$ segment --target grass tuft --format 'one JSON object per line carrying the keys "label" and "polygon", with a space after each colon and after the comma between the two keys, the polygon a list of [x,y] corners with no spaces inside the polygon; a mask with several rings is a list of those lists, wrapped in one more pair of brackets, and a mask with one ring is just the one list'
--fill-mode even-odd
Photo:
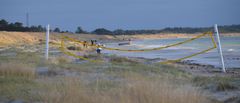
{"label": "grass tuft", "polygon": [[238,86],[237,88],[235,83],[234,85],[234,78],[226,77],[222,77],[217,76],[213,77],[195,77],[193,80],[194,83],[198,86],[202,87],[206,89],[211,89],[217,91],[225,91],[238,89]]}
{"label": "grass tuft", "polygon": [[120,57],[113,55],[114,56],[110,56],[109,60],[113,63],[129,63],[134,64],[139,63],[135,60],[133,60],[126,57]]}
{"label": "grass tuft", "polygon": [[237,89],[238,88],[234,86],[231,82],[229,78],[221,78],[217,80],[216,86],[216,90],[219,91],[225,91]]}
{"label": "grass tuft", "polygon": [[14,76],[29,77],[34,77],[35,75],[35,68],[29,65],[22,63],[17,63],[11,62],[9,63],[1,63],[0,66],[0,75],[3,76]]}

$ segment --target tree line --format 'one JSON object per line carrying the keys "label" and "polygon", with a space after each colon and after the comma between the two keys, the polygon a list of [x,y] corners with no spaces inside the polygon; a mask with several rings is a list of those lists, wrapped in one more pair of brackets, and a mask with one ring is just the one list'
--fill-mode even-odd
{"label": "tree line", "polygon": [[[213,27],[198,27],[194,28],[190,27],[176,27],[170,28],[170,27],[162,29],[156,30],[126,30],[118,29],[113,31],[105,29],[106,28],[98,28],[91,32],[86,31],[84,30],[79,26],[75,32],[77,34],[89,34],[108,35],[125,35],[144,34],[149,34],[168,33],[200,33],[210,31],[214,30],[213,29]],[[28,27],[22,25],[24,24],[20,22],[10,23],[9,23],[5,20],[4,19],[0,20],[0,31],[12,31],[31,32],[45,32],[46,30],[46,28],[40,25],[36,26],[32,26]],[[219,26],[219,31],[222,33],[240,33],[240,25],[227,25],[223,26]],[[58,27],[50,31],[55,32],[63,33],[71,31],[61,31]]]}
{"label": "tree line", "polygon": [[2,19],[1,21],[0,19],[0,31],[14,31],[29,32],[41,32],[46,31],[46,29],[40,25],[36,26],[26,27],[23,26],[23,23],[19,22],[12,23],[8,23],[6,20]]}
{"label": "tree line", "polygon": [[[29,27],[25,26],[22,25],[24,24],[20,22],[10,23],[3,19],[1,19],[0,22],[0,31],[12,31],[27,32],[45,32],[46,30],[46,28],[41,25],[34,26],[34,25]],[[68,31],[61,31],[58,27],[52,30],[49,31],[62,33],[66,32],[70,32]]]}

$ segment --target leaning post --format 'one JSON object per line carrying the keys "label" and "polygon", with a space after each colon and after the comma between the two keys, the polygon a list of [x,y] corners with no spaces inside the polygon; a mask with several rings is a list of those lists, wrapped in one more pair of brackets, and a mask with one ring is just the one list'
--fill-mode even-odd
{"label": "leaning post", "polygon": [[48,60],[48,56],[49,48],[49,34],[50,28],[49,23],[46,28],[46,42],[45,55],[45,59]]}
{"label": "leaning post", "polygon": [[222,66],[222,71],[225,73],[226,72],[224,60],[223,56],[221,43],[219,34],[218,29],[218,27],[216,23],[214,26],[214,34],[216,38],[217,42],[217,45],[218,51],[220,55],[221,62]]}

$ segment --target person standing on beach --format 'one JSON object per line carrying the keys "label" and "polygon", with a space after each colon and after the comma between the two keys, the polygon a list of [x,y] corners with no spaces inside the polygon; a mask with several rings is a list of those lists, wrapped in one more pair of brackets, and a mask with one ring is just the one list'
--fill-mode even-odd
{"label": "person standing on beach", "polygon": [[101,54],[101,52],[102,48],[98,47],[96,50],[97,54]]}
{"label": "person standing on beach", "polygon": [[87,48],[87,41],[84,41],[83,44],[84,47]]}
{"label": "person standing on beach", "polygon": [[94,43],[94,40],[91,39],[91,44],[93,47]]}
{"label": "person standing on beach", "polygon": [[101,54],[102,48],[101,49],[101,44],[99,42],[97,45],[97,49],[96,50],[97,54]]}

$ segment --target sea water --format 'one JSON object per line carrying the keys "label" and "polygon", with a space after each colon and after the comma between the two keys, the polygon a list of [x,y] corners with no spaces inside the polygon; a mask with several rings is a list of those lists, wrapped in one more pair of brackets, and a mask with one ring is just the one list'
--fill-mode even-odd
{"label": "sea water", "polygon": [[[213,47],[213,42],[212,44],[211,38],[200,38],[190,42],[180,45],[160,50],[157,50],[145,52],[129,52],[115,51],[103,50],[104,53],[113,54],[120,55],[118,56],[136,57],[140,57],[150,59],[162,58],[163,59],[173,60],[181,58],[207,49],[211,47]],[[225,64],[227,68],[240,68],[240,37],[221,37],[222,48],[224,57]],[[119,46],[118,43],[107,43],[106,46],[108,47],[126,49],[148,49],[166,46],[167,45],[177,43],[188,39],[184,38],[175,38],[173,39],[156,39],[138,40],[134,40],[131,45]],[[185,60],[189,60],[193,63],[197,63],[201,64],[212,65],[216,67],[221,67],[220,57],[217,48],[206,53],[190,58],[189,58]]]}

